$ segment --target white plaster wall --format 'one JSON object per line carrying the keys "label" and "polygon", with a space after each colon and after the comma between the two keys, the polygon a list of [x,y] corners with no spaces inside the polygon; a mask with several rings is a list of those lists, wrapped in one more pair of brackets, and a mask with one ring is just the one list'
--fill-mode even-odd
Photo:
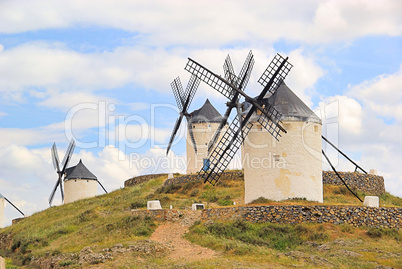
{"label": "white plaster wall", "polygon": [[5,205],[5,200],[4,198],[0,198],[0,228],[3,228],[4,227],[5,219],[4,211]]}
{"label": "white plaster wall", "polygon": [[[215,132],[219,126],[219,123],[193,123],[193,132],[197,147],[197,156],[195,153],[192,142],[188,131],[187,134],[187,142],[186,146],[187,158],[187,174],[195,173],[200,171],[203,166],[203,159],[208,157],[208,144],[212,138]],[[225,132],[225,128],[222,129],[221,134]]]}
{"label": "white plaster wall", "polygon": [[65,195],[64,200],[64,204],[76,201],[81,199],[93,197],[97,195],[97,181],[95,180],[77,179],[71,179],[64,182],[64,189]]}
{"label": "white plaster wall", "polygon": [[249,203],[257,198],[262,197],[277,201],[284,200],[290,198],[306,198],[307,200],[323,202],[322,164],[321,143],[321,124],[298,121],[284,121],[283,125],[288,132],[279,137],[279,142],[274,139],[268,132],[256,122],[248,135],[244,144],[242,153],[245,182],[245,203]]}

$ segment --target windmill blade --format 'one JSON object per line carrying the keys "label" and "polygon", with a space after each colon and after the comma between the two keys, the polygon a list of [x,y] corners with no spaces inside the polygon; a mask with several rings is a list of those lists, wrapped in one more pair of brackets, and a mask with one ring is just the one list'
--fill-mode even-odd
{"label": "windmill blade", "polygon": [[198,87],[200,83],[200,81],[196,76],[192,75],[190,78],[189,82],[186,89],[186,95],[187,97],[183,105],[183,109],[182,112],[183,114],[187,114],[187,110],[191,103]]}
{"label": "windmill blade", "polygon": [[234,82],[237,82],[237,78],[235,74],[233,66],[231,60],[230,56],[228,55],[225,60],[224,63],[223,67],[225,79],[233,83],[237,86]]}
{"label": "windmill blade", "polygon": [[223,128],[227,123],[228,118],[231,112],[232,106],[229,106],[226,111],[224,115],[220,124],[214,134],[212,138],[208,144],[208,153],[212,151],[213,148],[216,143],[218,138],[219,138],[221,131]]}
{"label": "windmill blade", "polygon": [[60,171],[59,164],[59,158],[57,150],[56,144],[54,143],[51,149],[52,159],[53,164],[54,168],[56,171]]}
{"label": "windmill blade", "polygon": [[181,99],[185,97],[184,96],[182,85],[179,77],[178,77],[169,85],[171,85],[174,96],[176,100],[177,105],[180,111],[183,111],[183,106],[185,102],[185,100]]}
{"label": "windmill blade", "polygon": [[187,127],[190,137],[190,138],[192,142],[195,153],[196,154],[197,154],[197,150],[196,143],[194,136],[193,131],[191,124],[191,120],[190,116],[186,116],[188,127],[188,129]]}
{"label": "windmill blade", "polygon": [[51,206],[52,203],[54,198],[55,193],[57,190],[57,188],[60,184],[61,194],[62,201],[64,201],[64,193],[62,185],[62,176],[60,171],[59,173],[58,179],[57,181],[52,192],[51,193],[50,197],[49,198],[49,205]]}
{"label": "windmill blade", "polygon": [[20,213],[25,217],[25,214],[19,209],[9,200],[5,197],[3,198],[11,205]]}
{"label": "windmill blade", "polygon": [[[63,186],[62,182],[63,184],[62,175],[60,172],[59,177],[59,179],[58,179],[60,187],[61,195],[62,202],[64,202],[64,193]],[[63,172],[65,170],[64,168]]]}
{"label": "windmill blade", "polygon": [[[261,111],[263,112],[263,108],[259,102],[249,96],[240,89],[235,87],[233,84],[227,81],[223,78],[217,75],[201,65],[193,60],[189,58],[189,61],[184,69],[195,75],[200,79],[228,98],[229,100],[233,100],[234,92],[240,94],[245,97],[246,101],[250,103]],[[270,115],[265,115],[268,116]]]}
{"label": "windmill blade", "polygon": [[209,157],[209,160],[204,166],[199,173],[199,177],[201,177],[204,181],[204,183],[208,181],[214,186],[218,180],[223,172],[227,167],[240,147],[243,141],[244,137],[240,136],[241,130],[246,136],[253,125],[249,122],[241,126],[236,116],[217,145],[214,150]]}
{"label": "windmill blade", "polygon": [[210,70],[201,65],[190,58],[188,58],[189,60],[184,69],[197,77],[201,80],[215,89],[226,97],[231,100],[233,96],[232,90],[233,86],[223,78],[210,71]]}
{"label": "windmill blade", "polygon": [[98,179],[97,181],[102,188],[105,192],[107,194],[108,193],[104,187],[100,182]]}
{"label": "windmill blade", "polygon": [[[262,101],[268,91],[274,94],[278,88],[280,84],[286,77],[290,70],[294,66],[287,62],[288,58],[284,58],[280,55],[278,53],[271,62],[258,81],[264,88],[260,94],[257,99],[258,105]],[[254,104],[244,119],[244,121],[248,121],[252,115],[257,109],[261,111],[261,115],[257,121],[271,134],[278,140],[279,132],[281,131],[285,133],[287,132],[281,125],[280,117],[280,113],[273,107],[268,105],[264,105],[263,107],[259,107]]]}
{"label": "windmill blade", "polygon": [[241,79],[241,89],[245,89],[248,83],[250,76],[251,76],[251,72],[253,68],[254,64],[254,58],[251,49],[247,57],[239,74],[238,78]]}
{"label": "windmill blade", "polygon": [[[248,82],[254,63],[252,51],[250,51],[244,63],[241,71],[238,78],[234,75],[234,71],[229,54],[226,59],[223,67],[225,74],[225,78],[229,80],[232,84],[239,88],[240,90],[245,88]],[[242,125],[241,109],[238,104],[239,100],[239,91],[234,90],[233,99],[228,103],[228,107],[222,120],[219,126],[210,142],[208,146],[208,152],[210,152],[215,144],[219,136],[222,129],[226,124],[232,109],[236,106],[237,111],[237,115],[240,125]],[[244,137],[244,135],[241,130],[241,136]]]}
{"label": "windmill blade", "polygon": [[[260,115],[257,120],[261,125],[263,127],[277,140],[279,141],[278,136],[280,137],[281,136],[280,132],[283,131],[281,132],[287,133],[287,131],[282,127],[281,114],[272,106],[268,104],[266,104],[264,108],[264,112],[265,113]],[[270,117],[267,117],[266,114],[270,114]]]}
{"label": "windmill blade", "polygon": [[169,151],[174,140],[176,134],[180,126],[183,116],[182,113],[176,121],[173,131],[171,135],[167,149],[166,155],[168,155]]}
{"label": "windmill blade", "polygon": [[258,98],[260,101],[268,91],[272,94],[274,94],[281,83],[286,77],[293,65],[288,62],[288,58],[283,58],[280,54],[276,54],[276,55],[264,72],[261,76],[258,81],[264,88],[259,97]]}
{"label": "windmill blade", "polygon": [[71,158],[71,156],[74,150],[75,146],[75,142],[72,138],[71,140],[68,147],[64,158],[61,164],[61,165],[63,168],[64,169],[60,172],[64,173],[64,171],[68,164]]}
{"label": "windmill blade", "polygon": [[53,201],[54,197],[54,196],[58,186],[59,186],[60,183],[58,179],[54,187],[52,192],[51,193],[50,197],[49,195],[49,201],[48,199],[49,203],[50,207]]}
{"label": "windmill blade", "polygon": [[[180,85],[180,87],[177,87],[177,93],[179,93],[180,94],[176,97],[175,95],[176,100],[181,100],[178,103],[179,109],[181,106],[181,112],[179,118],[177,119],[171,136],[169,142],[167,149],[166,155],[168,155],[170,149],[176,134],[180,126],[183,116],[185,114],[188,121],[188,115],[187,110],[191,103],[198,87],[200,83],[200,81],[196,76],[192,75],[187,86],[185,96],[182,95],[181,83],[176,85]],[[197,152],[196,150],[195,141],[193,137],[192,136],[193,145],[194,143],[195,152]],[[185,100],[183,99],[186,95],[187,97]],[[179,103],[182,103],[182,106],[179,105]],[[192,130],[190,134],[191,136],[192,134]]]}
{"label": "windmill blade", "polygon": [[191,76],[186,88],[185,96],[188,96],[188,102],[187,106],[184,106],[185,110],[189,107],[198,88],[200,83],[200,79],[195,76],[196,75],[191,75]]}

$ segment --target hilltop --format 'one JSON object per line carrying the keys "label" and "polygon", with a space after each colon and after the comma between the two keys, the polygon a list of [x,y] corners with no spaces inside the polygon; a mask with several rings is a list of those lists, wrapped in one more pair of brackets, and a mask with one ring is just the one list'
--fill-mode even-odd
{"label": "hilltop", "polygon": [[[219,222],[200,221],[200,212],[186,211],[194,203],[203,203],[209,208],[237,206],[244,202],[243,179],[223,177],[216,186],[206,185],[200,182],[193,182],[164,186],[165,174],[133,186],[117,190],[111,193],[44,210],[33,215],[11,226],[0,230],[1,256],[6,257],[9,268],[31,268],[37,266],[52,268],[167,268],[194,268],[198,267],[209,268],[223,267],[255,268],[300,266],[309,268],[324,267],[350,268],[355,267],[376,268],[397,267],[402,264],[401,243],[401,231],[396,229],[355,227],[349,225],[317,224],[312,223],[291,225],[266,223],[251,223],[240,220]],[[163,208],[167,209],[171,206],[181,212],[175,222],[161,222],[148,216],[142,217],[133,214],[132,210],[146,209],[146,200],[160,200]],[[359,201],[342,186],[334,186],[324,185],[324,205],[361,205]],[[319,204],[300,199],[278,202],[261,199],[253,204],[274,205],[314,205]],[[402,207],[402,199],[386,193],[380,197],[381,205]],[[363,193],[357,192],[363,198]]]}

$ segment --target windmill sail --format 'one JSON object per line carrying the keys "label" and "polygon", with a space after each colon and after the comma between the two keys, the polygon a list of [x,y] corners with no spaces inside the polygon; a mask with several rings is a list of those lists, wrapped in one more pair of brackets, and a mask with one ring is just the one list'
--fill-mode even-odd
{"label": "windmill sail", "polygon": [[[292,66],[285,58],[277,54],[260,78],[259,83],[264,87],[259,96],[254,99],[245,94],[243,88],[243,83],[248,81],[250,69],[243,66],[240,75],[244,74],[239,85],[239,79],[232,74],[233,70],[230,59],[228,57],[224,64],[225,75],[225,79],[215,74],[190,58],[185,69],[205,82],[219,92],[235,103],[238,99],[238,95],[242,95],[251,106],[244,118],[242,118],[238,109],[238,117],[235,118],[209,157],[206,163],[209,167],[204,166],[199,173],[204,182],[209,182],[214,185],[219,179],[222,173],[227,167],[246,137],[253,124],[249,121],[254,112],[258,109],[261,113],[259,121],[266,130],[277,139],[281,132],[287,132],[281,125],[280,119],[281,115],[275,108],[263,102],[263,99],[268,91],[272,94],[276,92],[281,81],[286,77]],[[225,114],[226,120],[230,112]]]}

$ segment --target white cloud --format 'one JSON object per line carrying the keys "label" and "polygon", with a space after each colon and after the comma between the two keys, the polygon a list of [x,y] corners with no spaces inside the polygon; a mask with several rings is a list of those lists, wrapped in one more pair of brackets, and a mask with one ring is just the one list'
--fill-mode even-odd
{"label": "white cloud", "polygon": [[[402,96],[399,85],[402,83],[401,67],[396,73],[387,75],[382,75],[357,85],[350,86],[348,93],[351,96],[338,96],[328,97],[319,104],[322,112],[326,108],[327,115],[322,113],[323,119],[323,131],[328,127],[332,127],[328,123],[339,126],[339,132],[333,135],[334,142],[348,155],[356,160],[367,172],[371,169],[376,169],[380,175],[384,176],[387,191],[402,197],[402,177],[400,174],[400,161],[402,158],[402,132],[401,119]],[[340,156],[339,169],[354,170],[351,164],[347,164]],[[395,119],[394,123],[383,119]]]}
{"label": "white cloud", "polygon": [[394,36],[401,35],[401,29],[398,25],[402,24],[400,15],[402,11],[402,5],[400,1],[385,0],[381,1],[370,1],[360,0],[354,1],[340,0],[329,0],[319,4],[315,12],[314,21],[314,25],[312,31],[312,39],[316,42],[323,42],[351,40],[366,35],[389,35]]}
{"label": "white cloud", "polygon": [[108,27],[126,30],[137,34],[134,40],[153,45],[163,44],[167,45],[184,43],[195,46],[211,45],[216,46],[240,41],[245,42],[269,43],[282,38],[309,43],[315,43],[344,40],[348,40],[365,35],[400,35],[402,31],[400,27],[402,6],[398,0],[366,1],[341,1],[337,0],[319,1],[305,1],[299,5],[292,1],[255,1],[251,2],[237,1],[222,1],[218,3],[212,0],[200,2],[178,1],[129,1],[125,0],[115,1],[102,0],[94,1],[56,1],[44,0],[40,1],[14,0],[12,1],[2,1],[0,5],[0,32],[7,33],[16,33],[35,30],[73,27],[77,25],[82,25]]}
{"label": "white cloud", "polygon": [[285,81],[290,88],[296,93],[296,95],[310,107],[311,107],[313,102],[311,100],[312,95],[316,93],[314,86],[319,79],[324,75],[324,72],[318,64],[312,55],[307,56],[303,55],[303,49],[297,49],[289,52],[289,60],[294,66],[289,73],[288,77]]}
{"label": "white cloud", "polygon": [[[21,92],[27,90],[33,96],[42,98],[49,96],[42,104],[51,107],[63,105],[62,101],[66,100],[64,107],[70,105],[72,101],[76,102],[81,98],[92,100],[100,98],[87,93],[96,90],[115,89],[130,83],[140,84],[147,89],[153,89],[163,92],[170,92],[169,82],[183,69],[185,58],[165,50],[128,47],[117,48],[111,52],[107,52],[83,54],[72,50],[59,44],[37,43],[27,43],[22,45],[0,52],[0,90],[3,94],[2,98],[21,99]],[[60,92],[68,92],[61,95]]]}
{"label": "white cloud", "polygon": [[323,125],[334,121],[334,118],[336,118],[338,122],[343,135],[349,136],[352,135],[361,135],[363,126],[362,121],[363,113],[361,105],[354,99],[346,96],[340,96],[339,95],[330,97],[324,99],[326,100],[321,101],[319,105],[321,113],[321,118],[323,121]]}
{"label": "white cloud", "polygon": [[401,123],[402,121],[402,93],[401,89],[402,81],[402,64],[396,73],[389,75],[382,75],[370,80],[354,86],[351,86],[349,90],[349,94],[360,100],[371,110],[375,112],[378,116],[396,120]]}

